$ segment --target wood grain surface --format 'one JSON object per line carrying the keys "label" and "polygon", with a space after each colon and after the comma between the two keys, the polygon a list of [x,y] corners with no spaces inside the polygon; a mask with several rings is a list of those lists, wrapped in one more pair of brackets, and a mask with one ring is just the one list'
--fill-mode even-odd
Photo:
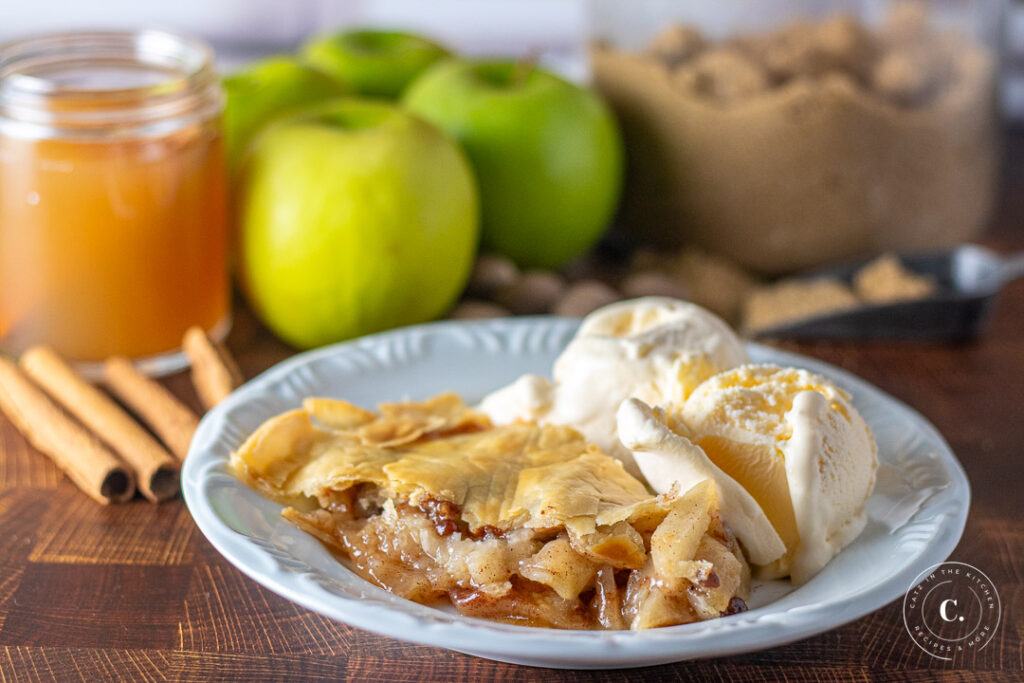
{"label": "wood grain surface", "polygon": [[[969,344],[790,344],[785,347],[823,359],[856,373],[919,410],[945,435],[969,474],[974,493],[966,533],[951,558],[973,564],[990,576],[1003,602],[1003,621],[990,644],[972,657],[951,665],[918,651],[905,632],[897,602],[839,629],[789,645],[758,653],[630,671],[568,672],[517,667],[384,638],[326,619],[262,589],[223,560],[196,529],[180,498],[158,506],[139,499],[125,506],[99,506],[75,489],[0,416],[0,681],[127,681],[300,680],[474,681],[641,680],[815,681],[1024,680],[1024,405],[1024,280],[1005,289],[985,337]],[[1024,130],[1008,134],[1002,198],[995,227],[983,242],[1001,250],[1024,249]],[[264,331],[241,305],[228,343],[248,378],[294,352]],[[198,410],[199,404],[185,373],[166,379],[168,388]]]}

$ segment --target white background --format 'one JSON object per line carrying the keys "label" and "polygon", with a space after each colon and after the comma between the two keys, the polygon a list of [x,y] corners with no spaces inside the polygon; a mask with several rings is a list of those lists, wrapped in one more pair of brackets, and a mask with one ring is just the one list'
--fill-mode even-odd
{"label": "white background", "polygon": [[[586,80],[588,74],[585,46],[590,36],[608,37],[634,48],[671,19],[696,20],[712,35],[754,29],[777,21],[781,12],[819,15],[841,7],[857,8],[869,15],[882,13],[889,0],[611,0],[5,0],[0,0],[0,41],[34,33],[87,28],[125,28],[160,27],[205,38],[216,47],[222,67],[229,68],[262,54],[291,51],[310,36],[353,24],[411,29],[432,36],[465,54],[505,56],[539,55],[543,64],[575,80]],[[932,5],[941,6],[947,22],[963,27],[988,26],[987,42],[1000,41],[1005,48],[1003,98],[1009,110],[1024,116],[1024,10],[1015,4],[1000,27],[990,16],[1004,6],[1003,0],[932,0]]]}

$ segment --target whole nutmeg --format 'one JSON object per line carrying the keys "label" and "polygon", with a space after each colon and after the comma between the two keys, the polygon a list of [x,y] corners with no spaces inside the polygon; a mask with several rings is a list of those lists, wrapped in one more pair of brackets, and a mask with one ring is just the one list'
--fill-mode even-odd
{"label": "whole nutmeg", "polygon": [[607,284],[596,280],[589,279],[579,281],[569,286],[559,301],[554,305],[552,312],[557,315],[572,317],[583,317],[597,309],[621,299],[621,295]]}
{"label": "whole nutmeg", "polygon": [[489,297],[501,288],[515,282],[520,276],[518,267],[508,258],[498,254],[486,253],[480,255],[476,261],[467,286],[467,292],[474,296]]}
{"label": "whole nutmeg", "polygon": [[649,46],[648,50],[650,54],[664,62],[670,69],[675,67],[699,53],[705,47],[706,42],[700,31],[693,27],[682,25],[673,25],[656,35]]}
{"label": "whole nutmeg", "polygon": [[591,252],[561,267],[558,272],[570,283],[588,279],[599,279],[601,275],[609,270],[609,266],[598,259],[593,252]]}
{"label": "whole nutmeg", "polygon": [[500,288],[495,294],[494,298],[497,303],[505,307],[513,313],[521,315],[530,314],[538,314],[548,312],[553,304],[561,297],[566,287],[566,283],[562,277],[553,272],[544,270],[531,270],[526,272],[517,280]]}
{"label": "whole nutmeg", "polygon": [[734,48],[717,48],[703,53],[690,64],[676,70],[672,77],[673,83],[684,91],[717,100],[723,103],[731,103],[762,92],[768,88],[768,79],[763,70],[739,50]]}
{"label": "whole nutmeg", "polygon": [[625,297],[630,299],[648,296],[664,296],[679,299],[689,299],[689,293],[686,287],[676,279],[662,272],[651,270],[637,271],[623,279],[619,286],[620,290]]}
{"label": "whole nutmeg", "polygon": [[815,31],[809,23],[797,20],[782,28],[765,36],[758,46],[758,56],[755,60],[767,73],[771,80],[784,81],[801,77],[813,77],[819,75],[829,68],[828,62],[815,40]]}
{"label": "whole nutmeg", "polygon": [[920,104],[931,96],[940,85],[940,74],[934,59],[924,50],[906,49],[895,49],[885,54],[877,63],[872,74],[872,84],[876,91],[897,104],[910,105]]}
{"label": "whole nutmeg", "polygon": [[816,27],[816,45],[827,62],[826,67],[830,70],[843,70],[863,78],[868,76],[877,55],[878,49],[874,38],[865,26],[849,14],[839,13]]}
{"label": "whole nutmeg", "polygon": [[451,319],[482,319],[503,317],[507,317],[511,315],[509,310],[495,303],[484,301],[468,299],[461,302],[450,312],[448,317]]}

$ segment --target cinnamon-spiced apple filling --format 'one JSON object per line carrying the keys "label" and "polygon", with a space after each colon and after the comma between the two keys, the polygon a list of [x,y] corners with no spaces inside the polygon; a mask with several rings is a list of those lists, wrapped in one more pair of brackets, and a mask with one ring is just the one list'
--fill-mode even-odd
{"label": "cinnamon-spiced apple filling", "polygon": [[309,399],[301,409],[279,415],[263,424],[231,458],[234,469],[258,490],[286,504],[285,518],[344,554],[362,577],[405,598],[427,604],[447,599],[464,615],[527,625],[587,629],[642,629],[710,619],[745,609],[750,573],[736,540],[719,518],[716,487],[709,482],[657,496],[572,428],[528,423],[494,427],[486,416],[465,406],[455,394],[444,394],[422,403],[383,404],[378,415],[335,399]]}

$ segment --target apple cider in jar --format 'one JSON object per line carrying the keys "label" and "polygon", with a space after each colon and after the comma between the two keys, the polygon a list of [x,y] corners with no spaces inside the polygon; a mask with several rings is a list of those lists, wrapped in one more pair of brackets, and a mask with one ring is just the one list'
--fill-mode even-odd
{"label": "apple cider in jar", "polygon": [[38,343],[49,345],[88,371],[91,364],[116,354],[132,358],[149,372],[166,372],[181,366],[180,344],[186,328],[196,324],[218,337],[227,331],[230,304],[226,252],[226,190],[220,123],[223,100],[208,47],[159,31],[58,34],[0,45],[0,347],[14,353]]}

